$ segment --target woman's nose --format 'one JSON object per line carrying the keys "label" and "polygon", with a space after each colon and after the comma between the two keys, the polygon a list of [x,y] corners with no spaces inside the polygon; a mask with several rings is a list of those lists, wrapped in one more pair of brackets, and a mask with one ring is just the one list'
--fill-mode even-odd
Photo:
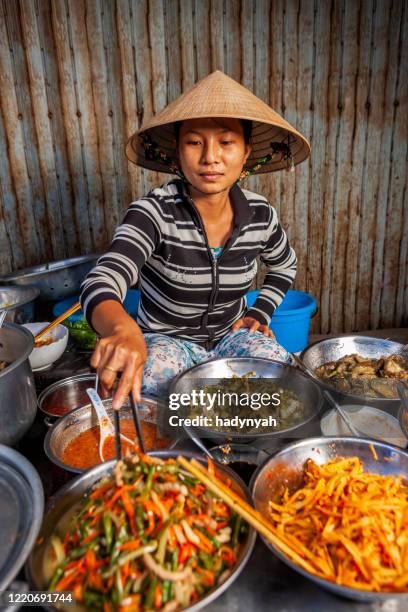
{"label": "woman's nose", "polygon": [[209,164],[213,163],[217,163],[219,160],[219,148],[216,142],[211,140],[206,142],[203,148],[202,159],[203,163]]}

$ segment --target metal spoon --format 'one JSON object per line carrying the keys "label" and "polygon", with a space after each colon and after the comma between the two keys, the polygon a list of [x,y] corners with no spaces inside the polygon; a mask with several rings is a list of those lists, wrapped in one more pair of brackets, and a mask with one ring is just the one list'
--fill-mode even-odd
{"label": "metal spoon", "polygon": [[317,378],[316,374],[305,364],[301,361],[301,360],[295,353],[291,353],[291,355],[302,370],[312,378],[316,380]]}
{"label": "metal spoon", "polygon": [[[103,449],[106,442],[109,437],[115,437],[115,429],[113,424],[108,415],[104,405],[97,391],[93,388],[88,388],[86,391],[95,410],[98,418],[100,429],[99,454],[102,462],[104,461]],[[120,434],[120,438],[133,446],[135,446],[134,442],[122,434]],[[96,380],[96,386],[98,382],[98,377]]]}
{"label": "metal spoon", "polygon": [[326,389],[323,393],[326,398],[332,406],[336,409],[347,426],[353,434],[358,437],[367,437],[367,434],[356,428],[349,417],[339,404],[338,404]]}
{"label": "metal spoon", "polygon": [[1,328],[6,317],[7,313],[7,311],[6,310],[2,310],[1,312],[0,310],[0,328]]}
{"label": "metal spoon", "polygon": [[201,439],[197,437],[186,427],[185,428],[190,438],[197,447],[205,454],[211,459],[214,460],[214,458],[210,452],[205,446]]}

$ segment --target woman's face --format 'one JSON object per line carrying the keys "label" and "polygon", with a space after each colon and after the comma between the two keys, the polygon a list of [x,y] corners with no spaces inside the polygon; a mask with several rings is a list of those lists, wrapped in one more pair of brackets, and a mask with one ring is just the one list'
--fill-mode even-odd
{"label": "woman's face", "polygon": [[180,166],[183,173],[190,185],[201,193],[211,195],[226,191],[238,180],[244,165],[251,151],[251,145],[246,143],[244,139],[243,125],[239,119],[221,118],[189,119],[182,122],[179,133],[178,150]]}

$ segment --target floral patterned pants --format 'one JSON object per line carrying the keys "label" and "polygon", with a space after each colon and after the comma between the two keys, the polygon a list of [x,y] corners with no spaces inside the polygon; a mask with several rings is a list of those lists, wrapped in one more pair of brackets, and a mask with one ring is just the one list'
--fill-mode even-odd
{"label": "floral patterned pants", "polygon": [[193,342],[187,341],[157,333],[148,333],[144,335],[148,349],[148,358],[144,368],[142,388],[142,394],[156,397],[165,394],[172,379],[181,372],[195,365],[214,358],[239,357],[256,357],[272,359],[286,363],[291,363],[292,359],[289,353],[273,339],[259,332],[250,332],[246,328],[229,333],[218,343],[214,349],[208,351],[203,347]]}

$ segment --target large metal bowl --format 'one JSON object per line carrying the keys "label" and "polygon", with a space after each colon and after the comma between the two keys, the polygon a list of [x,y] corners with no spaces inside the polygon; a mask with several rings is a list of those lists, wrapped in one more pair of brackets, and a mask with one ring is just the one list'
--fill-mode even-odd
{"label": "large metal bowl", "polygon": [[96,254],[87,255],[51,262],[23,269],[0,278],[0,284],[8,284],[24,286],[29,285],[37,287],[40,291],[40,299],[44,301],[57,301],[73,295],[79,293],[81,284],[87,274],[94,266],[100,255]]}
{"label": "large metal bowl", "polygon": [[0,310],[7,310],[5,322],[20,324],[31,322],[34,320],[34,303],[40,292],[38,288],[31,287],[0,286]]}
{"label": "large metal bowl", "polygon": [[17,443],[29,429],[34,421],[37,409],[37,399],[33,375],[28,358],[34,346],[34,339],[31,333],[22,326],[11,324],[4,324],[0,330],[0,360],[10,364],[0,372],[0,443],[11,446]]}
{"label": "large metal bowl", "polygon": [[[408,349],[402,344],[392,341],[375,337],[350,335],[330,338],[316,342],[306,348],[300,355],[300,359],[307,368],[312,372],[321,365],[330,361],[334,361],[351,354],[356,353],[364,357],[378,359],[383,356],[388,356],[394,354],[400,355],[408,362]],[[380,408],[388,406],[393,407],[400,405],[396,390],[395,394],[395,399],[367,396],[341,391],[323,379],[314,377],[320,386],[332,392],[341,402],[364,403]]]}
{"label": "large metal bowl", "polygon": [[[71,481],[56,493],[50,500],[47,506],[46,513],[36,546],[33,549],[27,563],[27,577],[32,590],[46,590],[47,584],[43,571],[43,560],[49,538],[60,524],[74,513],[76,506],[86,492],[90,490],[95,483],[112,471],[115,461],[111,461],[96,467]],[[190,612],[195,612],[214,601],[218,597],[236,580],[248,561],[253,549],[256,537],[255,530],[249,528],[241,547],[237,562],[228,578],[221,584],[208,593],[193,605],[184,609]],[[236,473],[227,467],[217,463],[217,470],[231,480],[236,490],[241,492],[246,499],[250,501],[249,493],[243,482]],[[159,451],[150,454],[163,459],[174,458],[181,454],[187,458],[193,458],[205,465],[206,461],[199,455],[191,453],[179,453],[175,451]],[[76,606],[70,606],[66,608],[67,612],[76,610]]]}
{"label": "large metal bowl", "polygon": [[[254,475],[250,483],[255,507],[265,516],[269,516],[269,500],[279,502],[283,490],[287,487],[294,491],[302,485],[304,464],[308,459],[312,459],[318,464],[322,464],[336,457],[359,457],[364,464],[365,471],[383,475],[402,475],[408,478],[408,454],[394,446],[378,442],[373,442],[367,439],[346,437],[319,437],[296,442],[286,447],[264,463]],[[323,579],[299,567],[277,548],[264,539],[267,546],[285,563],[299,573],[326,589],[336,594],[353,600],[366,601],[385,600],[391,598],[407,597],[408,593],[381,593],[369,592],[339,585]],[[370,445],[374,445],[378,460],[373,455]]]}
{"label": "large metal bowl", "polygon": [[[64,451],[68,444],[81,433],[98,425],[98,420],[95,411],[87,398],[89,402],[85,405],[72,411],[56,421],[48,431],[44,440],[44,449],[46,454],[52,463],[66,471],[78,474],[85,472],[86,470],[74,467],[68,464],[64,463],[63,458]],[[138,406],[140,418],[151,423],[158,423],[160,418],[160,408],[156,400],[150,398],[142,397],[142,401]],[[132,419],[132,412],[129,404],[124,404],[120,411],[120,420]],[[112,407],[112,399],[104,399],[103,403],[111,420],[113,421],[114,411]],[[178,441],[173,439],[168,446],[172,448]]]}
{"label": "large metal bowl", "polygon": [[251,371],[255,371],[255,378],[271,379],[283,388],[294,392],[304,407],[305,413],[302,419],[289,427],[245,433],[222,432],[206,427],[197,427],[185,428],[200,437],[212,440],[219,444],[228,441],[239,443],[259,442],[269,447],[266,441],[272,442],[287,437],[295,438],[309,436],[314,421],[317,417],[322,407],[323,402],[321,393],[317,384],[297,368],[273,360],[258,358],[237,357],[212,360],[192,367],[174,378],[171,384],[169,394],[176,393],[186,393],[190,394],[193,389],[209,381],[215,383],[220,379],[230,378],[234,375],[242,376]]}

